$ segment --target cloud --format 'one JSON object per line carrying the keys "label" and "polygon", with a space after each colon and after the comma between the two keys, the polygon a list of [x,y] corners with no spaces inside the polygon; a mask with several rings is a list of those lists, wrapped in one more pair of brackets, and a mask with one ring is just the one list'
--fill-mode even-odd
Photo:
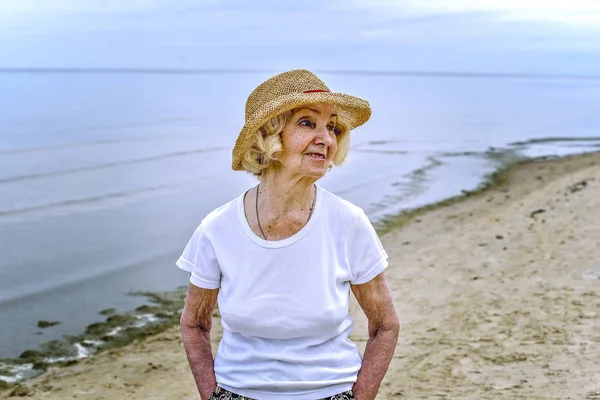
{"label": "cloud", "polygon": [[428,1],[414,0],[335,0],[333,8],[337,10],[350,10],[372,20],[373,24],[363,30],[362,38],[388,43],[448,46],[459,48],[469,47],[475,50],[504,51],[510,50],[525,51],[571,51],[598,52],[600,48],[600,1],[596,0],[435,0]]}
{"label": "cloud", "polygon": [[219,4],[219,0],[199,0],[195,1],[185,0],[173,0],[169,1],[153,0],[128,0],[124,1],[110,0],[90,0],[86,1],[74,0],[3,0],[0,4],[0,14],[11,15],[15,16],[19,15],[42,14],[50,15],[55,14],[113,14],[137,12],[151,12],[187,8],[192,5],[205,6],[213,4]]}
{"label": "cloud", "polygon": [[481,0],[477,1],[471,0],[433,0],[429,1],[415,0],[405,0],[401,1],[389,0],[357,0],[343,1],[339,0],[336,4],[341,7],[350,5],[367,11],[392,13],[406,17],[441,14],[456,14],[472,12],[493,13],[498,20],[511,21],[524,21],[548,23],[552,23],[558,26],[567,26],[571,28],[587,29],[596,31],[600,30],[600,1],[596,0]]}
{"label": "cloud", "polygon": [[9,31],[39,34],[84,34],[88,32],[118,32],[147,37],[151,40],[183,46],[205,40],[205,46],[308,44],[323,47],[336,44],[409,43],[446,43],[463,40],[485,41],[492,45],[503,45],[511,41],[518,46],[551,46],[553,41],[562,46],[579,41],[575,45],[598,47],[587,35],[594,34],[600,30],[600,1],[580,0],[496,0],[343,0],[288,2],[276,2],[272,0],[258,0],[251,2],[228,0],[86,0],[1,0],[0,5],[0,33]]}
{"label": "cloud", "polygon": [[[315,65],[344,65],[353,68],[416,68],[443,65],[466,69],[500,65],[496,60],[528,59],[534,52],[538,54],[585,52],[597,54],[600,48],[596,26],[589,27],[579,20],[593,21],[599,13],[600,1],[571,0],[570,4],[549,0],[482,0],[478,2],[463,0],[304,0],[300,2],[224,0],[85,0],[0,0],[0,46],[4,53],[3,65],[181,65],[202,65],[269,66],[276,62],[286,63],[313,60]],[[558,16],[568,16],[569,24]]]}

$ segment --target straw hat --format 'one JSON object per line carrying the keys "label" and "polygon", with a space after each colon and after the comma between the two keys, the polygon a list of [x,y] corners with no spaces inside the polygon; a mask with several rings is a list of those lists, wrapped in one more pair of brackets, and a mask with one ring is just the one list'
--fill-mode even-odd
{"label": "straw hat", "polygon": [[286,111],[313,103],[326,103],[338,106],[338,112],[347,124],[353,129],[365,123],[371,115],[371,110],[368,102],[359,98],[340,93],[334,93],[314,74],[306,70],[292,70],[275,76],[262,83],[250,95],[246,103],[245,114],[245,123],[237,139],[232,152],[232,170],[243,170],[242,157],[254,134],[262,125],[272,118]]}

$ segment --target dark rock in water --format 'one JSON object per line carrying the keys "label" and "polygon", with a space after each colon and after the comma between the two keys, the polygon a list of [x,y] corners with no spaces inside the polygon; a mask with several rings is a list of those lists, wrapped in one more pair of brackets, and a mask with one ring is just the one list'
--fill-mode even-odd
{"label": "dark rock in water", "polygon": [[106,323],[112,327],[116,326],[120,326],[132,323],[136,320],[135,316],[131,315],[123,314],[125,315],[114,315],[107,318]]}
{"label": "dark rock in water", "polygon": [[75,338],[71,337],[66,340],[53,340],[43,344],[42,349],[45,357],[53,358],[74,357],[77,355],[77,350],[73,347],[74,339]]}
{"label": "dark rock in water", "polygon": [[494,237],[499,240],[504,239],[504,236],[500,234],[498,234]]}
{"label": "dark rock in water", "polygon": [[91,324],[86,327],[85,334],[90,335],[98,335],[102,334],[106,331],[105,324],[106,323],[95,323]]}
{"label": "dark rock in water", "polygon": [[39,320],[37,324],[38,327],[41,328],[46,328],[54,326],[61,323],[59,321],[55,321]]}
{"label": "dark rock in water", "polygon": [[27,350],[20,354],[19,358],[26,360],[35,360],[40,359],[43,355],[41,352],[33,350]]}
{"label": "dark rock in water", "polygon": [[114,308],[109,308],[100,311],[99,314],[104,315],[112,315],[116,313],[116,309]]}
{"label": "dark rock in water", "polygon": [[114,328],[127,326],[136,321],[135,315],[120,314],[116,314],[108,317],[106,322],[102,322],[94,323],[88,325],[85,331],[85,335],[90,335],[94,337],[102,337],[108,332],[112,331]]}
{"label": "dark rock in water", "polygon": [[147,305],[143,305],[136,308],[136,311],[143,313],[155,313],[157,309],[157,307],[155,307]]}

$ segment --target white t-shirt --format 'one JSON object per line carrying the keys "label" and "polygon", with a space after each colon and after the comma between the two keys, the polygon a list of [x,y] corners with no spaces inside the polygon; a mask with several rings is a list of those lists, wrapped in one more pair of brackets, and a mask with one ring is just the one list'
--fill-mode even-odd
{"label": "white t-shirt", "polygon": [[373,227],[362,209],[317,186],[317,197],[313,215],[305,226],[291,237],[278,241],[266,241],[253,232],[244,216],[243,195],[211,212],[196,230],[177,263],[180,268],[191,273],[190,282],[196,286],[209,289],[219,288],[218,303],[224,332],[215,357],[214,365],[217,383],[222,387],[243,396],[264,400],[279,399],[313,400],[334,395],[351,389],[361,366],[361,356],[356,346],[348,337],[352,329],[352,320],[348,312],[350,285],[366,283],[384,270],[388,265],[386,253]]}

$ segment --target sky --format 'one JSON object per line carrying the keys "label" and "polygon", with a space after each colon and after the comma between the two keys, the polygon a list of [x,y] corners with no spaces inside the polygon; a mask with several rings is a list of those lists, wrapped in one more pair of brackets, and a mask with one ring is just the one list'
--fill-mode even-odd
{"label": "sky", "polygon": [[21,67],[66,68],[195,68],[260,69],[277,70],[300,67],[323,70],[452,71],[535,73],[600,74],[600,0],[309,0],[303,1],[233,0],[0,0],[0,68]]}

